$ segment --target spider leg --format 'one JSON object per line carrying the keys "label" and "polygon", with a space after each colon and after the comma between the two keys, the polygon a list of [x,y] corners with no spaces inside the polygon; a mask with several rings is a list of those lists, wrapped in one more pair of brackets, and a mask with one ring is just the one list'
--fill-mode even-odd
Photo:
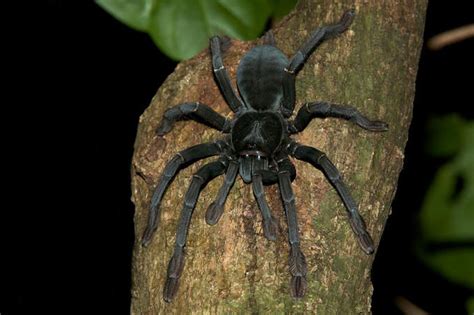
{"label": "spider leg", "polygon": [[211,203],[206,212],[206,222],[210,225],[215,225],[219,220],[222,215],[224,209],[224,205],[229,193],[231,189],[234,184],[239,168],[239,162],[232,160],[234,161],[230,161],[228,168],[226,172],[224,182],[219,191],[215,201]]}
{"label": "spider leg", "polygon": [[366,225],[358,210],[358,207],[355,201],[351,195],[346,185],[345,185],[339,172],[332,162],[327,157],[324,153],[314,148],[307,146],[296,144],[292,151],[292,155],[296,158],[310,163],[315,167],[322,170],[329,181],[336,189],[346,207],[352,229],[357,237],[360,245],[366,254],[372,254],[374,251],[374,244],[372,239],[366,228]]}
{"label": "spider leg", "polygon": [[304,296],[307,286],[306,276],[307,268],[305,257],[300,248],[300,244],[298,227],[295,204],[295,199],[291,184],[291,175],[289,170],[282,165],[278,173],[280,193],[283,201],[288,225],[289,240],[290,246],[289,269],[292,276],[291,283],[291,288],[292,296],[296,298],[300,298]]}
{"label": "spider leg", "polygon": [[286,71],[290,73],[295,73],[300,70],[304,63],[314,50],[318,46],[323,42],[328,39],[332,38],[341,34],[346,31],[352,22],[355,16],[355,12],[352,8],[351,10],[346,10],[338,23],[331,25],[318,28],[311,34],[309,38],[300,48],[292,58]]}
{"label": "spider leg", "polygon": [[196,121],[201,122],[222,132],[229,132],[230,124],[228,120],[207,105],[195,102],[193,103],[184,103],[167,109],[163,116],[163,118],[157,130],[157,134],[161,136],[169,132],[176,121],[187,119],[192,119]]}
{"label": "spider leg", "polygon": [[210,39],[210,45],[213,70],[216,80],[225,100],[233,112],[237,112],[242,105],[242,104],[231,84],[230,78],[224,65],[222,60],[221,37],[215,36]]}
{"label": "spider leg", "polygon": [[283,78],[283,89],[282,112],[285,117],[290,117],[293,111],[295,103],[295,76],[302,67],[315,48],[321,44],[324,41],[340,34],[347,30],[354,18],[355,14],[355,10],[348,10],[343,15],[338,23],[331,25],[318,28],[311,34],[308,40],[304,43],[290,60],[288,66],[285,70]]}
{"label": "spider leg", "polygon": [[223,141],[218,141],[216,142],[196,145],[186,149],[176,154],[167,164],[155,188],[151,201],[147,227],[146,228],[142,240],[142,245],[147,246],[151,240],[154,232],[158,227],[160,215],[160,204],[165,191],[176,174],[182,167],[201,159],[211,156],[217,155],[222,152]]}
{"label": "spider leg", "polygon": [[278,175],[276,171],[270,170],[260,170],[255,172],[255,174],[257,174],[261,176],[263,185],[272,185],[278,183]]}
{"label": "spider leg", "polygon": [[[254,173],[259,174],[263,177],[262,178],[263,185],[272,185],[278,183],[278,172],[271,170],[259,170]],[[290,168],[289,168],[291,180],[293,182],[296,176],[296,171],[294,167]]]}
{"label": "spider leg", "polygon": [[169,263],[167,273],[167,278],[163,293],[163,297],[166,302],[170,302],[177,292],[179,279],[183,270],[184,264],[184,249],[186,245],[186,240],[192,215],[198,198],[201,191],[210,180],[224,173],[227,163],[222,160],[203,165],[193,177],[190,185],[186,193],[183,207],[177,230],[175,246],[173,255]]}
{"label": "spider leg", "polygon": [[276,240],[278,228],[278,224],[274,217],[272,216],[271,211],[265,198],[263,182],[262,181],[262,175],[257,173],[252,176],[252,184],[253,192],[258,204],[260,210],[262,215],[263,221],[264,234],[267,239],[272,241]]}
{"label": "spider leg", "polygon": [[359,112],[356,108],[346,105],[330,104],[326,102],[313,102],[304,104],[298,112],[294,121],[288,125],[291,133],[298,133],[305,129],[313,118],[322,118],[331,117],[344,119],[350,121],[367,130],[376,132],[388,130],[388,124],[384,122],[376,120],[370,120]]}

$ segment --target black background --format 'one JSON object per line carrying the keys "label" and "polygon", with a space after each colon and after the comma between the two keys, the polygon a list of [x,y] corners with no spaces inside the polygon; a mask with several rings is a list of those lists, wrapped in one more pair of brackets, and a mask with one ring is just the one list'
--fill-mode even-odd
{"label": "black background", "polygon": [[[11,83],[19,83],[13,91],[15,101],[9,102],[12,112],[3,117],[15,124],[6,133],[20,136],[7,138],[4,144],[12,154],[14,161],[5,165],[5,173],[11,177],[5,200],[10,218],[2,220],[2,246],[0,311],[2,315],[40,313],[128,314],[130,303],[130,273],[133,238],[133,206],[130,200],[130,163],[138,118],[148,104],[163,80],[173,71],[175,63],[163,56],[145,34],[133,31],[115,20],[91,1],[49,1],[33,14],[35,23],[28,24],[28,31],[18,29],[13,36],[24,56],[8,63],[14,68]],[[373,268],[375,314],[398,314],[393,302],[394,296],[403,296],[433,314],[462,314],[468,290],[449,283],[417,262],[411,253],[412,239],[416,232],[415,218],[427,186],[440,162],[427,157],[423,151],[424,125],[430,115],[457,112],[472,119],[474,115],[472,94],[474,50],[471,39],[436,52],[423,49],[420,63],[413,121],[406,153],[405,167],[402,173],[392,215],[389,220]],[[428,8],[425,38],[473,22],[474,17],[468,1],[431,1]]]}

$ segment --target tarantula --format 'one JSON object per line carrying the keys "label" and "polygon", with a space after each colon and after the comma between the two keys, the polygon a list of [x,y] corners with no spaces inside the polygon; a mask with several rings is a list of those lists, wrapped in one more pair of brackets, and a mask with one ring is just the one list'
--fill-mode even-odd
{"label": "tarantula", "polygon": [[290,60],[277,48],[271,31],[264,36],[264,44],[254,47],[241,59],[237,72],[238,95],[233,88],[230,79],[222,60],[222,49],[223,39],[217,36],[210,38],[210,47],[215,78],[225,100],[235,114],[234,118],[227,119],[206,105],[195,102],[174,106],[166,111],[157,131],[159,136],[169,132],[177,120],[191,119],[204,123],[226,134],[223,139],[190,147],[176,154],[166,166],[158,182],[152,197],[147,227],[143,236],[142,245],[148,245],[158,225],[160,214],[160,202],[171,181],[180,169],[201,159],[212,156],[220,156],[217,160],[201,167],[193,177],[186,195],[177,231],[174,253],[169,263],[163,297],[166,302],[170,302],[177,292],[178,282],[184,266],[184,253],[189,225],[200,191],[210,180],[225,173],[225,179],[214,202],[208,207],[205,218],[208,224],[213,225],[218,222],[223,212],[225,202],[238,174],[245,183],[250,183],[263,219],[263,227],[265,238],[275,241],[278,227],[264,196],[264,186],[278,183],[287,219],[290,248],[289,269],[291,276],[291,294],[298,298],[305,295],[307,266],[300,245],[294,194],[291,184],[297,173],[288,156],[311,163],[315,167],[322,170],[339,194],[347,210],[350,224],[364,252],[370,255],[374,250],[374,244],[356,204],[337,169],[324,153],[315,148],[296,143],[290,136],[304,130],[313,118],[335,117],[348,120],[369,131],[386,131],[389,125],[381,121],[371,121],[353,107],[322,102],[311,102],[303,105],[293,121],[288,119],[292,114],[295,104],[295,76],[316,47],[325,40],[338,35],[347,30],[355,15],[354,9],[345,12],[338,23],[316,29]]}

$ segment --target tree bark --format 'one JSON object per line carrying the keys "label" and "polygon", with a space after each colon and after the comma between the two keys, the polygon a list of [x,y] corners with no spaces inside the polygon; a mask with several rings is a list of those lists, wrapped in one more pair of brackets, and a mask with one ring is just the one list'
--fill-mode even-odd
{"label": "tree bark", "polygon": [[[173,250],[176,229],[184,196],[193,173],[209,159],[195,164],[180,172],[164,196],[160,226],[147,249],[139,244],[146,224],[150,200],[154,186],[167,161],[177,152],[192,145],[218,139],[222,135],[207,127],[191,121],[177,123],[172,131],[164,137],[156,136],[155,131],[165,109],[186,101],[197,101],[207,104],[228,117],[233,117],[214,82],[208,50],[192,59],[181,63],[161,87],[140,120],[132,166],[133,200],[135,204],[136,243],[133,260],[132,314],[244,313],[267,313],[370,314],[372,288],[370,280],[370,269],[374,256],[367,256],[360,249],[351,229],[341,200],[321,173],[304,162],[294,161],[298,174],[293,186],[296,196],[302,250],[306,256],[308,267],[308,289],[304,299],[297,300],[290,297],[289,286],[287,226],[278,189],[275,185],[266,188],[267,198],[280,227],[277,242],[271,242],[263,237],[261,217],[250,186],[238,179],[227,200],[224,215],[216,226],[209,226],[204,221],[205,211],[216,195],[222,182],[222,177],[211,182],[202,192],[195,210],[189,233],[185,266],[176,298],[172,303],[166,304],[162,298],[167,266]],[[389,122],[389,132],[372,134],[348,122],[335,119],[314,120],[305,131],[293,137],[299,142],[318,148],[326,153],[339,169],[357,202],[377,245],[390,211],[404,157],[404,151],[411,119],[417,69],[423,33],[426,0],[379,1],[375,0],[301,0],[294,11],[274,28],[277,45],[290,57],[316,27],[337,22],[344,11],[353,7],[357,13],[354,22],[346,33],[321,45],[313,54],[297,77],[297,110],[304,102],[320,100],[353,105],[370,118]],[[256,43],[233,41],[223,60],[234,79],[239,59]]]}

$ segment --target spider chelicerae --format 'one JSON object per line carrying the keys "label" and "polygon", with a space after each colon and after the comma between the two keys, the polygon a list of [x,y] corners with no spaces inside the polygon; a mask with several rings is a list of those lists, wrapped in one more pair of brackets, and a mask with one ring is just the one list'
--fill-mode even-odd
{"label": "spider chelicerae", "polygon": [[289,156],[309,163],[323,171],[340,196],[347,210],[350,224],[364,252],[370,255],[374,250],[374,244],[356,204],[337,169],[324,153],[315,148],[296,143],[290,136],[303,131],[313,118],[335,117],[348,120],[369,131],[386,131],[389,125],[381,121],[371,121],[353,107],[322,102],[305,103],[298,112],[294,120],[289,120],[295,105],[295,77],[315,48],[325,40],[336,36],[347,30],[356,15],[353,9],[344,13],[340,21],[336,24],[317,28],[290,60],[276,47],[273,35],[269,31],[264,37],[264,44],[256,46],[241,59],[237,72],[238,95],[234,90],[222,60],[222,46],[225,40],[217,36],[210,39],[210,47],[215,78],[225,100],[235,114],[232,119],[227,119],[206,105],[196,102],[180,104],[167,110],[157,130],[159,136],[169,132],[177,120],[192,119],[206,124],[226,134],[223,138],[214,142],[195,145],[176,154],[166,166],[157,184],[152,198],[147,226],[141,243],[146,246],[150,242],[159,222],[161,200],[168,186],[180,169],[206,157],[219,156],[217,160],[201,167],[193,177],[186,195],[177,231],[174,253],[169,263],[163,296],[165,301],[170,302],[177,292],[179,279],[184,266],[184,253],[189,225],[200,192],[207,183],[219,175],[225,174],[223,183],[214,202],[211,203],[206,213],[206,222],[211,225],[217,224],[222,214],[225,202],[238,174],[245,183],[250,183],[263,219],[264,236],[271,241],[276,239],[278,227],[265,198],[264,185],[278,184],[287,219],[290,248],[289,269],[291,276],[290,286],[292,295],[298,298],[304,296],[307,286],[306,278],[307,268],[304,255],[301,251],[294,195],[291,184],[297,174]]}

